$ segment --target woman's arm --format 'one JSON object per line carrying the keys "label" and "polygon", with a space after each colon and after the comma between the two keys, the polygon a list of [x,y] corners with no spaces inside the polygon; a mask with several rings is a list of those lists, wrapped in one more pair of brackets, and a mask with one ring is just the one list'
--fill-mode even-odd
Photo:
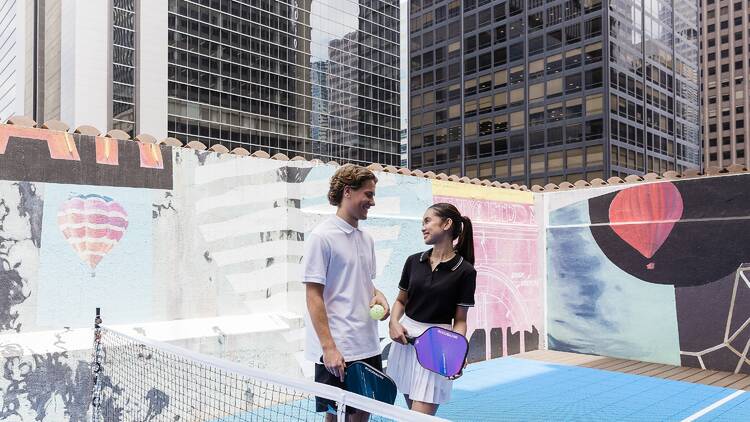
{"label": "woman's arm", "polygon": [[[468,307],[462,306],[457,306],[453,326],[453,331],[459,333],[465,337],[467,330],[467,321]],[[448,379],[454,380],[462,376],[463,372],[463,369],[459,373],[451,377],[448,377]],[[468,363],[465,360],[463,367],[464,369]]]}
{"label": "woman's arm", "polygon": [[403,344],[407,344],[406,335],[408,335],[407,331],[399,322],[405,311],[405,304],[408,298],[408,293],[403,290],[399,290],[399,294],[393,304],[391,311],[389,326],[389,333],[392,340]]}
{"label": "woman's arm", "polygon": [[457,306],[453,326],[453,331],[457,332],[466,337],[467,327],[467,321],[468,307],[461,306]]}

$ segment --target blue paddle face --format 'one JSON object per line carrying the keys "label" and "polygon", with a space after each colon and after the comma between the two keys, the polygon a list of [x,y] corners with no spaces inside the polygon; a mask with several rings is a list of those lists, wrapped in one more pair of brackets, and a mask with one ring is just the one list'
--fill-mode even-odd
{"label": "blue paddle face", "polygon": [[450,377],[457,374],[461,371],[468,352],[468,343],[463,336],[455,332],[438,327],[431,327],[414,340],[414,345],[420,365],[429,370],[446,377]]}
{"label": "blue paddle face", "polygon": [[397,393],[397,389],[393,380],[382,372],[363,362],[356,362],[346,367],[345,380],[346,390],[357,394],[390,404],[394,404]]}

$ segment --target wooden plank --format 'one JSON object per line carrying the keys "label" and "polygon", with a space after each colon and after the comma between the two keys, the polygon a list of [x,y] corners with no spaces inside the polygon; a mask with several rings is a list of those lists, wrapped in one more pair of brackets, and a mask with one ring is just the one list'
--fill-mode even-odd
{"label": "wooden plank", "polygon": [[750,376],[746,376],[745,378],[727,386],[727,388],[747,390],[750,386]]}
{"label": "wooden plank", "polygon": [[668,365],[660,364],[660,366],[654,368],[648,371],[642,372],[641,375],[648,376],[656,377],[661,374],[666,372],[672,369],[673,367],[672,365]]}
{"label": "wooden plank", "polygon": [[658,368],[663,368],[664,364],[652,363],[648,365],[638,369],[631,372],[633,374],[640,375]]}
{"label": "wooden plank", "polygon": [[603,365],[605,365],[612,362],[616,362],[621,361],[621,359],[606,357],[606,358],[581,365],[581,366],[595,368],[599,368]]}
{"label": "wooden plank", "polygon": [[651,365],[651,363],[647,362],[639,362],[639,363],[635,365],[631,365],[621,369],[620,372],[627,373],[632,373],[646,366]]}
{"label": "wooden plank", "polygon": [[616,371],[621,372],[621,369],[636,364],[641,363],[638,361],[630,360],[626,360],[624,361],[619,363],[615,365],[609,366],[605,368],[602,368],[611,371]]}
{"label": "wooden plank", "polygon": [[530,359],[535,357],[538,355],[542,354],[547,351],[541,350],[533,350],[535,351],[524,352],[519,354],[518,357]]}
{"label": "wooden plank", "polygon": [[658,375],[658,377],[668,379],[673,379],[669,377],[671,377],[683,373],[692,368],[688,368],[679,366],[676,366],[671,369],[670,370],[665,372]]}
{"label": "wooden plank", "polygon": [[683,380],[683,381],[688,382],[692,382],[696,383],[699,381],[717,373],[717,371],[704,370],[684,379]]}
{"label": "wooden plank", "polygon": [[683,380],[699,372],[703,371],[703,370],[699,368],[687,367],[683,367],[684,369],[685,370],[674,374],[667,377],[667,379],[676,380]]}
{"label": "wooden plank", "polygon": [[562,355],[558,352],[552,351],[535,351],[531,352],[527,352],[522,354],[516,355],[518,357],[544,361],[548,362],[553,363],[560,359]]}
{"label": "wooden plank", "polygon": [[570,354],[568,355],[560,358],[559,361],[560,363],[573,364],[582,360],[587,358],[587,355]]}
{"label": "wooden plank", "polygon": [[725,372],[721,371],[714,374],[710,376],[697,381],[699,383],[709,385],[714,385],[714,383],[722,380],[729,377],[729,376],[734,375],[733,374],[729,372]]}
{"label": "wooden plank", "polygon": [[722,387],[726,387],[742,379],[747,378],[747,374],[733,374],[723,379],[713,383],[712,385]]}
{"label": "wooden plank", "polygon": [[553,352],[546,350],[536,350],[532,351],[526,352],[519,354],[520,357],[527,358],[545,358],[549,356],[553,356],[554,354]]}
{"label": "wooden plank", "polygon": [[582,366],[583,364],[596,362],[607,358],[604,358],[606,357],[587,355],[581,355],[581,356],[576,359],[576,360],[570,363],[578,366]]}
{"label": "wooden plank", "polygon": [[612,360],[607,362],[602,362],[602,364],[595,367],[598,369],[609,370],[610,367],[616,366],[624,362],[626,362],[626,360],[617,358],[612,358]]}
{"label": "wooden plank", "polygon": [[750,389],[750,374],[736,374],[721,371],[705,370],[699,368],[678,366],[646,362],[586,354],[547,350],[536,350],[514,355],[516,357],[563,365],[571,365],[632,374],[658,377],[672,380],[704,384],[736,389]]}
{"label": "wooden plank", "polygon": [[537,353],[538,351],[534,351],[532,352],[527,352],[518,356],[518,357],[558,364],[581,366],[588,363],[605,360],[610,358],[600,356],[585,354],[574,353],[554,351],[547,351],[550,353]]}

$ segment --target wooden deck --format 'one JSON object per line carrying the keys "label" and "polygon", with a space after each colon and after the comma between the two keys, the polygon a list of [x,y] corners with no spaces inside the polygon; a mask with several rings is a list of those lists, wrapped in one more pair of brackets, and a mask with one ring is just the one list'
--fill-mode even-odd
{"label": "wooden deck", "polygon": [[750,375],[694,368],[651,363],[615,358],[547,350],[538,350],[519,354],[514,357],[543,361],[556,364],[580,366],[612,371],[683,381],[750,391]]}

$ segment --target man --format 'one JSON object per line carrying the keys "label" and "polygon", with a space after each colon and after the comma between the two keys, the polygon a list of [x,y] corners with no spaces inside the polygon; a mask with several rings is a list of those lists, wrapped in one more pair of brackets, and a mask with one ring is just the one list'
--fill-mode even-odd
{"label": "man", "polygon": [[[306,298],[309,317],[307,328],[306,358],[315,361],[315,381],[343,388],[345,365],[358,361],[363,361],[382,371],[377,322],[369,317],[369,308],[375,304],[380,304],[386,311],[383,321],[389,317],[389,306],[385,296],[372,284],[376,274],[374,243],[372,237],[358,228],[359,221],[367,218],[369,209],[375,205],[374,197],[377,179],[373,173],[364,167],[348,164],[338,169],[331,179],[328,195],[329,204],[337,206],[336,214],[319,224],[307,238],[305,248],[303,281],[306,286]],[[321,412],[327,411],[326,421],[335,421],[336,402],[316,397],[316,411]],[[367,421],[370,414],[356,409],[347,409],[349,421]]]}

